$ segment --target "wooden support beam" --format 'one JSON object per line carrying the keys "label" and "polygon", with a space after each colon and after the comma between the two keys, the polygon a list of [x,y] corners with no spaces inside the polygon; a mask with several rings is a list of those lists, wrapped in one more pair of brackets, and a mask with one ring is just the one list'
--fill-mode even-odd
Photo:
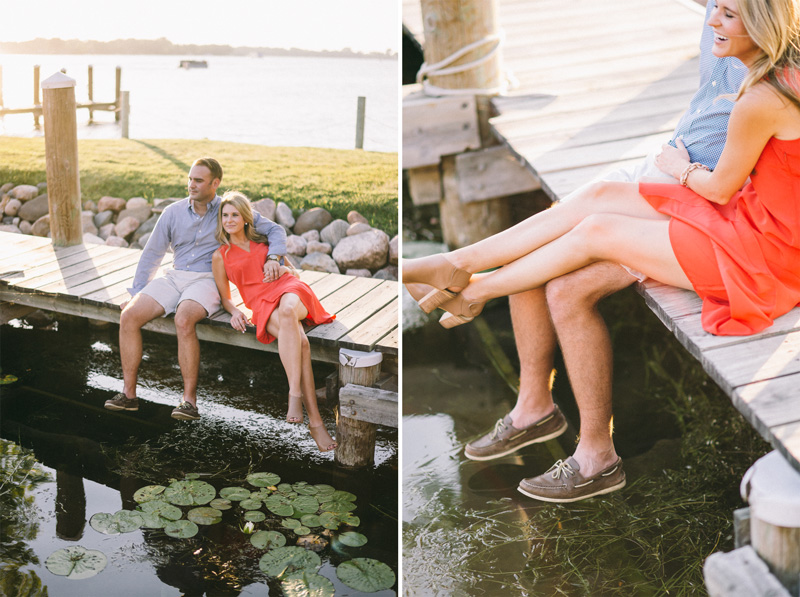
{"label": "wooden support beam", "polygon": [[409,169],[437,165],[443,156],[460,153],[466,150],[480,148],[481,144],[476,101],[474,97],[450,97],[432,98],[419,92],[406,96],[403,101],[403,169]]}
{"label": "wooden support beam", "polygon": [[398,428],[398,394],[394,392],[352,384],[348,384],[340,389],[339,396],[340,415],[361,421]]}
{"label": "wooden support beam", "polygon": [[0,302],[0,325],[8,323],[9,321],[23,317],[36,309],[32,307],[6,302]]}
{"label": "wooden support beam", "polygon": [[442,200],[441,176],[439,166],[438,165],[415,168],[407,171],[407,176],[410,194],[413,204],[417,206],[437,204]]}
{"label": "wooden support beam", "polygon": [[535,175],[505,146],[498,146],[465,153],[455,156],[455,165],[459,199],[465,203],[505,197],[511,195],[539,190],[541,186]]}
{"label": "wooden support beam", "polygon": [[728,553],[717,552],[707,558],[704,565],[704,577],[707,591],[710,597],[791,597],[790,594],[770,572],[767,566],[758,556],[753,548],[748,545]]}
{"label": "wooden support beam", "polygon": [[116,67],[115,80],[115,103],[117,110],[115,113],[115,121],[118,122],[120,121],[120,114],[119,110],[121,103],[121,67]]}

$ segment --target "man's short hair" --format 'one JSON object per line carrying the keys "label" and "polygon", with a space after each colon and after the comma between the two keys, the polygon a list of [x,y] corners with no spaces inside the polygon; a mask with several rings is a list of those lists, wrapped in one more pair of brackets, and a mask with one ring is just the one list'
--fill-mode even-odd
{"label": "man's short hair", "polygon": [[216,178],[221,181],[223,177],[222,167],[216,159],[208,157],[204,157],[196,160],[192,165],[193,166],[199,165],[208,168],[212,176],[212,180]]}

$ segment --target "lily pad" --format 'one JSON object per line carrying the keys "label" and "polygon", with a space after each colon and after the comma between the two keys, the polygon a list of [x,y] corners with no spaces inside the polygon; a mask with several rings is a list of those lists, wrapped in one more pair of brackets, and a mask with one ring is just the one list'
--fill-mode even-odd
{"label": "lily pad", "polygon": [[301,525],[292,530],[299,536],[306,535],[310,534],[311,530],[308,527]]}
{"label": "lily pad", "polygon": [[250,490],[240,487],[227,487],[220,490],[219,494],[221,498],[226,499],[232,501],[239,501],[244,500],[250,498],[251,494]]}
{"label": "lily pad", "polygon": [[294,483],[293,488],[295,492],[301,495],[315,495],[319,493],[319,489],[312,485],[308,485],[308,484],[304,482]]}
{"label": "lily pad", "polygon": [[315,497],[308,495],[303,495],[296,498],[292,501],[292,506],[298,511],[303,514],[314,514],[319,510],[320,506],[319,502]]}
{"label": "lily pad", "polygon": [[360,525],[360,518],[357,516],[349,512],[341,514],[337,515],[338,520],[342,523],[352,527],[356,527]]}
{"label": "lily pad", "polygon": [[201,475],[198,473],[186,473],[184,477],[187,480],[193,480],[198,479]]}
{"label": "lily pad", "polygon": [[138,512],[125,510],[121,510],[113,514],[103,513],[98,513],[92,516],[90,520],[90,526],[100,533],[111,535],[135,531],[143,525],[144,521],[142,515]]}
{"label": "lily pad", "polygon": [[133,499],[138,503],[142,503],[163,498],[162,494],[165,491],[166,487],[162,485],[150,485],[138,489],[133,495]]}
{"label": "lily pad", "polygon": [[312,528],[318,527],[322,526],[319,515],[314,514],[308,514],[301,517],[301,521],[304,526]]}
{"label": "lily pad", "polygon": [[369,558],[355,558],[355,559],[344,562],[337,567],[336,571],[337,577],[346,585],[361,592],[375,592],[390,588],[395,584],[396,576],[389,566],[377,560]]}
{"label": "lily pad", "polygon": [[277,485],[277,490],[278,492],[283,494],[292,493],[294,490],[292,485],[288,483],[281,483]]}
{"label": "lily pad", "polygon": [[88,578],[97,574],[107,566],[107,557],[100,551],[87,549],[81,546],[71,546],[66,548],[58,549],[49,556],[45,562],[46,568],[53,574],[66,577],[71,580],[78,580]]}
{"label": "lily pad", "polygon": [[297,519],[291,518],[285,518],[281,524],[284,528],[294,529],[302,525],[301,521]]}
{"label": "lily pad", "polygon": [[251,492],[250,499],[256,499],[261,501],[265,500],[273,494],[268,488],[264,487],[257,491]]}
{"label": "lily pad", "polygon": [[259,568],[268,576],[278,577],[295,572],[305,570],[314,571],[318,570],[321,565],[321,558],[315,553],[296,546],[290,546],[288,547],[280,547],[273,549],[262,556],[259,562]]}
{"label": "lily pad", "polygon": [[336,490],[333,486],[325,484],[317,484],[313,486],[320,492],[326,492],[330,491],[332,493]]}
{"label": "lily pad", "polygon": [[252,485],[259,487],[268,487],[277,485],[280,481],[280,476],[274,473],[264,472],[254,473],[247,476],[247,481]]}
{"label": "lily pad", "polygon": [[265,531],[258,531],[252,535],[250,541],[253,546],[259,549],[264,549],[268,550],[276,548],[283,547],[286,543],[286,538],[282,533],[275,531]]}
{"label": "lily pad", "polygon": [[240,505],[242,509],[249,510],[257,510],[261,508],[262,504],[261,500],[256,500],[248,498],[248,499],[240,501]]}
{"label": "lily pad", "polygon": [[165,499],[171,503],[182,506],[204,505],[207,504],[216,497],[216,489],[211,485],[203,481],[195,480],[186,480],[173,482],[164,492]]}
{"label": "lily pad", "polygon": [[6,375],[1,377],[0,378],[0,385],[6,385],[11,384],[19,380],[16,376],[9,374]]}
{"label": "lily pad", "polygon": [[220,498],[216,498],[210,502],[209,505],[211,507],[221,511],[231,509],[232,505],[231,500]]}
{"label": "lily pad", "polygon": [[332,597],[335,591],[334,586],[329,579],[319,574],[306,571],[301,571],[285,576],[281,584],[281,588],[285,597]]}
{"label": "lily pad", "polygon": [[338,514],[348,512],[355,510],[357,506],[352,502],[344,500],[333,500],[323,503],[320,507],[323,511]]}
{"label": "lily pad", "polygon": [[180,538],[191,538],[199,532],[199,527],[193,522],[189,520],[179,520],[167,524],[164,528],[164,532],[171,537]]}
{"label": "lily pad", "polygon": [[259,510],[251,510],[246,512],[243,516],[244,520],[254,522],[260,522],[266,519],[266,514]]}
{"label": "lily pad", "polygon": [[357,496],[349,492],[340,490],[334,492],[333,496],[333,500],[337,500],[354,502],[357,500]]}
{"label": "lily pad", "polygon": [[143,522],[142,526],[148,528],[162,528],[170,522],[180,519],[182,516],[182,511],[176,506],[160,500],[154,500],[140,504],[139,508],[142,514]]}
{"label": "lily pad", "polygon": [[349,531],[339,535],[338,540],[345,545],[351,547],[359,547],[365,545],[368,541],[366,536],[362,534],[353,531]]}
{"label": "lily pad", "polygon": [[277,516],[286,517],[292,516],[294,512],[294,508],[290,505],[279,505],[275,506],[268,506],[268,510]]}
{"label": "lily pad", "polygon": [[222,518],[222,512],[212,507],[199,507],[191,510],[187,513],[187,519],[199,525],[212,525],[221,522]]}
{"label": "lily pad", "polygon": [[326,529],[335,530],[341,525],[338,515],[330,512],[323,512],[319,517],[321,525]]}

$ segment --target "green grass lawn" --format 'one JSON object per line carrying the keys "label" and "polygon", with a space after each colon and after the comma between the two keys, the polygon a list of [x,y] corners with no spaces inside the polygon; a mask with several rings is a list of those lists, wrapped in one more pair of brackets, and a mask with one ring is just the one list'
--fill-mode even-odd
{"label": "green grass lawn", "polygon": [[[265,197],[285,202],[295,211],[318,206],[328,209],[334,217],[345,219],[349,210],[356,210],[366,217],[371,225],[394,237],[398,228],[398,154],[313,148],[275,147],[203,140],[120,140],[82,140],[78,142],[82,200],[97,200],[103,196],[156,198],[185,197],[187,174],[192,162],[199,157],[210,156],[219,160],[225,174],[219,191],[239,190],[255,201]],[[35,184],[46,180],[44,139],[4,137],[0,141],[0,183]]]}

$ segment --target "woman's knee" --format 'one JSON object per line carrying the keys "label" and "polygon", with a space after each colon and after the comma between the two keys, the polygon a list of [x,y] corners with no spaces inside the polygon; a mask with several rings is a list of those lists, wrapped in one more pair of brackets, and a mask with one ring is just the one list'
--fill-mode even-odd
{"label": "woman's knee", "polygon": [[304,354],[306,353],[310,354],[310,344],[308,339],[305,333],[302,333],[300,342],[301,344],[301,349]]}

